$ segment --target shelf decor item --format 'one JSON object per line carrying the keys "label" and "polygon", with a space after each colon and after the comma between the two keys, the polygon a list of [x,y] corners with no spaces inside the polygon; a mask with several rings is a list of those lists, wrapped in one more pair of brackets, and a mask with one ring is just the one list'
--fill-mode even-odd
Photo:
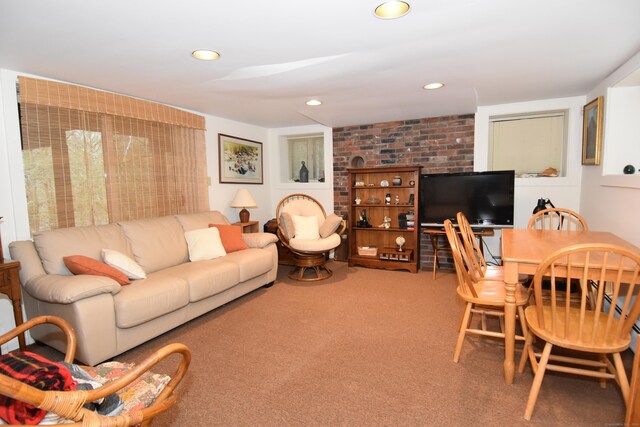
{"label": "shelf decor item", "polygon": [[406,239],[402,236],[398,236],[396,239],[396,243],[398,246],[398,252],[404,252],[403,247],[406,242]]}
{"label": "shelf decor item", "polygon": [[402,182],[402,178],[398,175],[393,178],[392,183],[393,186],[401,186],[403,181]]}
{"label": "shelf decor item", "polygon": [[309,172],[307,167],[306,166],[304,161],[301,162],[302,165],[299,174],[299,182],[307,183],[309,179]]}

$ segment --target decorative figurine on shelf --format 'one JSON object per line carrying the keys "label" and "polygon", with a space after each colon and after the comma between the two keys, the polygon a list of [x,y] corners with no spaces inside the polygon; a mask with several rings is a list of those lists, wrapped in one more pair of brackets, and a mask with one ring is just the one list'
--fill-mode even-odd
{"label": "decorative figurine on shelf", "polygon": [[398,246],[398,252],[402,252],[404,251],[403,246],[406,242],[405,238],[402,236],[398,236],[396,239],[396,243]]}
{"label": "decorative figurine on shelf", "polygon": [[388,192],[385,196],[385,204],[391,204],[391,194],[389,193]]}
{"label": "decorative figurine on shelf", "polygon": [[383,222],[379,227],[379,228],[383,228],[387,229],[391,227],[391,218],[387,216],[385,216],[383,220]]}
{"label": "decorative figurine on shelf", "polygon": [[409,197],[408,203],[409,205],[413,205],[415,200],[414,198],[414,194],[412,192]]}
{"label": "decorative figurine on shelf", "polygon": [[394,203],[395,205],[399,205],[400,203],[399,195],[396,195],[395,198]]}
{"label": "decorative figurine on shelf", "polygon": [[356,206],[357,204],[358,206],[361,202],[361,199],[358,195],[355,199]]}
{"label": "decorative figurine on shelf", "polygon": [[363,209],[363,210],[360,215],[356,225],[358,227],[364,228],[368,228],[372,227],[369,223],[367,218],[366,209]]}
{"label": "decorative figurine on shelf", "polygon": [[305,163],[303,160],[301,163],[302,165],[299,174],[299,181],[302,182],[308,182],[309,177],[309,173],[308,169],[305,165]]}

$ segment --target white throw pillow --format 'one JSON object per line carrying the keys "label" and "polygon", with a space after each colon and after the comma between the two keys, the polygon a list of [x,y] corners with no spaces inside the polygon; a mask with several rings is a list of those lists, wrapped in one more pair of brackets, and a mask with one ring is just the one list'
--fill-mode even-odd
{"label": "white throw pillow", "polygon": [[303,240],[317,240],[320,238],[319,233],[319,227],[317,218],[314,216],[309,217],[303,216],[294,215],[292,216],[295,232],[295,238]]}
{"label": "white throw pillow", "polygon": [[188,247],[190,261],[208,260],[220,257],[225,256],[226,252],[222,243],[218,229],[215,227],[209,227],[211,228],[198,229],[185,232],[185,237]]}
{"label": "white throw pillow", "polygon": [[125,274],[130,279],[138,280],[146,278],[146,274],[140,265],[126,255],[118,251],[109,249],[102,249],[101,254],[103,260],[106,264],[115,268]]}

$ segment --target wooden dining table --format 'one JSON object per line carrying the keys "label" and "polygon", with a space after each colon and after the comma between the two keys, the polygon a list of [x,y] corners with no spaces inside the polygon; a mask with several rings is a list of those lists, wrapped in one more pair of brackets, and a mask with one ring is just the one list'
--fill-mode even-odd
{"label": "wooden dining table", "polygon": [[535,230],[525,229],[502,229],[502,257],[506,290],[505,303],[505,344],[504,379],[507,384],[513,383],[515,370],[515,338],[516,316],[515,292],[517,287],[519,274],[533,275],[540,263],[552,253],[562,248],[573,245],[587,243],[604,243],[618,245],[636,253],[640,253],[640,249],[627,241],[610,232],[594,231]]}

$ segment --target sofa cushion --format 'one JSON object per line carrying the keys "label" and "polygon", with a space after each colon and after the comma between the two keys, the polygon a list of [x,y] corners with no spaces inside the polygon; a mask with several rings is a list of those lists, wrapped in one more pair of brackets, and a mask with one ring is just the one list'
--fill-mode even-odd
{"label": "sofa cushion", "polygon": [[[163,217],[138,220],[119,223],[125,235],[129,241],[134,260],[140,265],[147,274],[188,261],[188,251],[183,229],[179,222],[172,215]],[[117,249],[109,246],[103,246],[112,249]]]}
{"label": "sofa cushion", "polygon": [[239,281],[243,282],[251,279],[269,271],[273,266],[273,255],[267,250],[251,248],[245,250],[234,252],[226,255],[223,259],[228,262],[232,262],[238,265],[239,269]]}
{"label": "sofa cushion", "polygon": [[190,262],[215,259],[226,255],[226,252],[222,243],[218,229],[214,227],[210,228],[207,228],[192,230],[185,232],[185,238],[187,242]]}
{"label": "sofa cushion", "polygon": [[182,227],[185,232],[190,230],[206,228],[210,224],[229,224],[228,219],[223,214],[218,211],[209,211],[205,212],[190,214],[186,214],[176,215],[175,217]]}
{"label": "sofa cushion", "polygon": [[227,261],[225,257],[212,260],[192,262],[172,267],[161,272],[168,276],[174,276],[186,280],[189,287],[189,298],[192,303],[217,294],[226,290],[234,286],[240,282],[240,269],[237,263]]}
{"label": "sofa cushion", "polygon": [[126,275],[130,279],[138,280],[146,278],[146,274],[142,268],[132,259],[121,252],[109,249],[103,249],[101,252],[102,260],[108,265],[117,269]]}
{"label": "sofa cushion", "polygon": [[186,280],[160,271],[149,275],[146,279],[140,280],[122,288],[121,292],[114,296],[116,323],[119,328],[128,328],[136,326],[186,306],[189,302],[189,288]]}
{"label": "sofa cushion", "polygon": [[130,283],[129,278],[123,273],[117,269],[92,258],[80,255],[66,256],[62,259],[65,265],[74,275],[84,275],[104,276],[113,279],[121,285],[126,285]]}
{"label": "sofa cushion", "polygon": [[63,257],[74,255],[82,255],[100,260],[102,248],[110,248],[131,256],[131,251],[127,240],[120,227],[116,223],[106,225],[64,228],[35,233],[33,237],[34,244],[46,273],[53,274],[70,275],[71,273],[64,264]]}
{"label": "sofa cushion", "polygon": [[246,249],[249,247],[243,239],[242,235],[243,235],[242,227],[234,225],[216,224],[209,224],[209,227],[217,228],[220,234],[220,238],[225,249],[226,253],[234,252],[240,250]]}

